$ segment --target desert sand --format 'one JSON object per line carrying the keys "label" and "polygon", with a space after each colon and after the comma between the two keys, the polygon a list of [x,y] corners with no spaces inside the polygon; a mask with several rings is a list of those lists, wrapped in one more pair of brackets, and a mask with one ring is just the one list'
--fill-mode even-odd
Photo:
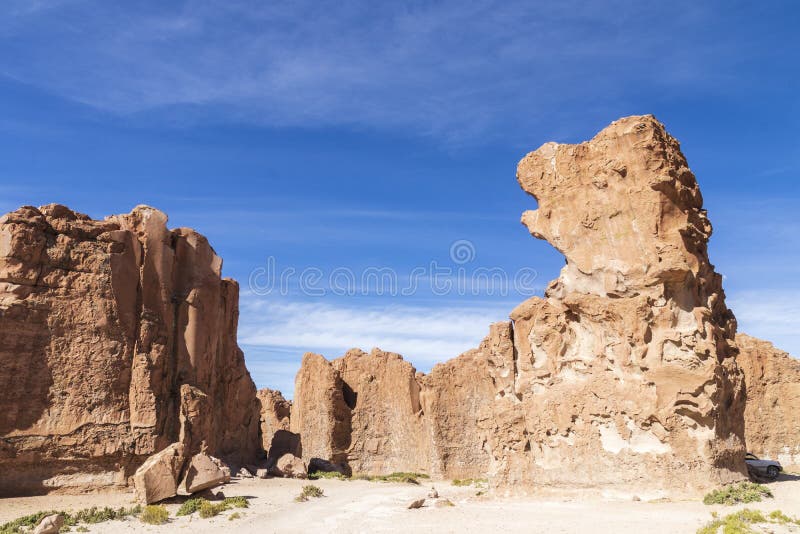
{"label": "desert sand", "polygon": [[[745,507],[766,511],[781,510],[789,515],[800,516],[800,475],[782,475],[778,481],[768,484],[776,498],[753,504],[734,506],[705,505],[698,499],[680,501],[648,500],[635,501],[630,497],[585,493],[581,495],[551,493],[521,497],[478,496],[475,487],[456,487],[446,481],[429,481],[419,486],[405,484],[359,481],[320,480],[311,482],[324,490],[325,496],[302,503],[294,502],[294,498],[308,481],[287,479],[254,479],[236,480],[219,489],[226,496],[247,496],[251,500],[249,509],[235,510],[241,517],[233,521],[228,518],[235,511],[229,511],[210,519],[202,519],[195,514],[188,517],[175,517],[179,502],[167,504],[171,517],[169,524],[160,526],[146,525],[134,519],[87,526],[90,532],[105,533],[128,532],[219,532],[223,530],[240,533],[328,533],[395,532],[399,530],[415,532],[508,532],[515,533],[545,531],[552,533],[590,532],[603,533],[692,533],[711,519],[713,510],[723,515]],[[0,500],[0,522],[45,509],[59,508],[75,510],[92,506],[127,506],[133,504],[133,493],[116,492],[81,495],[54,495]],[[427,495],[431,485],[435,486],[442,499],[450,499],[456,506],[439,509],[431,499],[419,510],[405,509],[410,502]]]}

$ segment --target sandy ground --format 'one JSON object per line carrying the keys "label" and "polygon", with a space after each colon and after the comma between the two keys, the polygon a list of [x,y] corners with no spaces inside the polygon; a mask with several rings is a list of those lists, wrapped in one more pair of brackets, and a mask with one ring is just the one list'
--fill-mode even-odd
{"label": "sandy ground", "polygon": [[[326,496],[303,503],[294,503],[294,498],[308,481],[275,479],[248,479],[233,482],[220,489],[227,496],[246,496],[250,498],[250,509],[229,511],[209,520],[196,516],[174,518],[180,504],[167,504],[172,517],[168,524],[161,526],[146,525],[134,519],[87,526],[90,532],[106,533],[129,532],[177,532],[298,533],[304,532],[329,533],[397,532],[401,531],[446,533],[481,532],[528,533],[542,530],[551,533],[691,533],[710,520],[714,509],[724,515],[742,507],[707,506],[698,501],[640,501],[604,498],[600,496],[568,497],[524,497],[506,498],[478,496],[474,487],[454,487],[448,482],[430,482],[421,486],[378,482],[323,480],[311,482],[324,490]],[[133,502],[131,493],[106,493],[75,496],[55,495],[22,498],[0,499],[0,523],[44,509],[75,510],[92,506],[130,506]],[[746,507],[770,511],[778,509],[790,515],[800,516],[800,476],[785,475],[769,485],[776,497]],[[430,499],[419,511],[405,509],[411,501],[426,496],[432,484],[442,497],[451,500],[456,506],[438,509]],[[227,518],[235,511],[240,513],[240,518],[233,520]]]}

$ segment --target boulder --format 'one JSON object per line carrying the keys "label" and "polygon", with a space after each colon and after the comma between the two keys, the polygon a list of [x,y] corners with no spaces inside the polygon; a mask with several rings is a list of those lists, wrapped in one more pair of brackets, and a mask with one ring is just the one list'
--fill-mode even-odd
{"label": "boulder", "polygon": [[417,509],[421,508],[424,504],[426,499],[422,498],[423,499],[418,499],[410,503],[407,507],[409,509]]}
{"label": "boulder", "polygon": [[247,468],[243,467],[237,472],[236,476],[241,479],[246,478],[253,478],[254,476]]}
{"label": "boulder", "polygon": [[64,517],[58,513],[44,517],[34,529],[32,534],[58,534],[64,525]]}
{"label": "boulder", "polygon": [[181,472],[185,461],[183,443],[175,443],[150,457],[138,468],[133,477],[137,501],[144,504],[151,504],[177,495]]}
{"label": "boulder", "polygon": [[202,452],[191,457],[186,469],[182,484],[183,487],[187,493],[191,494],[224,484],[229,482],[231,478],[230,473],[230,469],[226,466],[218,459]]}
{"label": "boulder", "polygon": [[307,464],[300,458],[288,453],[279,458],[274,466],[273,471],[276,476],[287,478],[298,478],[303,479],[307,477],[308,469]]}

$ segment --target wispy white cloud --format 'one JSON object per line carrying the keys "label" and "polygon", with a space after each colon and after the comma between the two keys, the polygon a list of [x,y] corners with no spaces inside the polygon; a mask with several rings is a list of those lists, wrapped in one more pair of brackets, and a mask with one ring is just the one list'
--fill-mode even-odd
{"label": "wispy white cloud", "polygon": [[488,303],[484,305],[458,306],[452,303],[444,305],[348,305],[326,302],[277,302],[271,299],[263,299],[245,294],[242,299],[239,341],[246,352],[249,366],[258,385],[268,387],[274,383],[290,384],[299,367],[301,357],[304,352],[318,352],[331,359],[338,357],[351,348],[358,347],[368,351],[374,347],[401,354],[421,371],[428,371],[435,363],[448,360],[477,345],[486,334],[490,323],[506,319],[511,307],[501,303]]}
{"label": "wispy white cloud", "polygon": [[[279,126],[340,125],[374,128],[398,128],[457,140],[488,134],[501,123],[506,131],[547,116],[551,122],[563,102],[584,101],[580,114],[615,101],[627,91],[653,90],[689,86],[697,93],[708,80],[718,80],[729,72],[737,41],[708,33],[709,10],[687,1],[653,6],[625,0],[591,3],[576,0],[538,3],[487,0],[465,3],[452,0],[432,4],[308,1],[279,3],[250,0],[187,0],[174,7],[161,2],[126,4],[90,1],[45,3],[49,9],[25,10],[10,8],[0,26],[2,74],[98,108],[124,114],[169,110]],[[663,34],[681,35],[680,45],[663,47]]]}
{"label": "wispy white cloud", "polygon": [[772,342],[777,347],[788,352],[796,357],[800,357],[800,290],[794,289],[789,289],[784,291],[775,290],[763,291],[747,291],[739,292],[728,297],[728,305],[736,315],[740,332]]}

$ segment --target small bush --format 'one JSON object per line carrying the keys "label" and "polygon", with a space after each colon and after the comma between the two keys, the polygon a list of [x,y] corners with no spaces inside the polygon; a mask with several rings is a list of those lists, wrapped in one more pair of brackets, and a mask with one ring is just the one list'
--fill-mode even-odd
{"label": "small bush", "polygon": [[149,505],[144,507],[139,516],[140,521],[149,524],[158,525],[166,523],[169,517],[169,513],[164,505]]}
{"label": "small bush", "polygon": [[207,502],[207,500],[203,498],[190,498],[182,504],[176,514],[176,516],[183,516],[190,515],[198,510],[203,502]]}
{"label": "small bush", "polygon": [[301,494],[296,497],[295,500],[297,502],[304,502],[309,500],[309,498],[317,498],[321,497],[325,494],[322,489],[314,485],[305,485],[302,490]]}
{"label": "small bush", "polygon": [[708,505],[715,504],[731,505],[742,503],[760,502],[763,497],[772,498],[773,496],[770,490],[766,487],[762,485],[749,482],[743,482],[738,484],[732,485],[710,492],[704,497],[703,502]]}
{"label": "small bush", "polygon": [[229,509],[229,505],[223,501],[218,503],[212,503],[206,500],[200,504],[198,511],[200,518],[210,518],[215,516],[219,514],[224,511]]}
{"label": "small bush", "polygon": [[360,474],[353,477],[358,480],[363,480],[384,482],[407,483],[417,485],[421,484],[418,479],[430,479],[429,475],[421,473],[405,472],[394,472],[387,475],[374,475]]}
{"label": "small bush", "polygon": [[782,524],[793,523],[800,526],[800,520],[787,516],[780,511],[774,511],[766,516],[759,510],[744,509],[739,511],[725,516],[721,518],[715,515],[713,520],[704,526],[697,530],[697,534],[740,534],[753,533],[757,532],[750,525],[763,524]]}
{"label": "small bush", "polygon": [[6,523],[0,526],[0,534],[17,534],[25,530],[34,528],[44,517],[59,513],[64,514],[63,512],[51,511],[42,511],[34,514],[27,515]]}
{"label": "small bush", "polygon": [[223,499],[223,503],[230,507],[237,508],[249,508],[249,503],[246,497],[242,496],[234,496],[236,497],[231,497]]}
{"label": "small bush", "polygon": [[237,512],[234,512],[234,513],[228,516],[228,520],[231,521],[241,518],[241,514]]}
{"label": "small bush", "polygon": [[791,518],[779,510],[775,510],[768,515],[771,522],[782,524],[794,524],[800,526],[800,519]]}
{"label": "small bush", "polygon": [[466,486],[480,486],[488,484],[488,479],[483,479],[481,478],[477,479],[473,479],[469,478],[467,479],[455,479],[452,481],[452,485],[461,487]]}
{"label": "small bush", "polygon": [[76,529],[77,532],[89,532],[89,530],[87,527],[83,526],[78,526]]}
{"label": "small bush", "polygon": [[116,509],[116,510],[108,507],[100,508],[96,507],[80,510],[78,512],[70,513],[62,511],[44,511],[19,518],[13,521],[0,526],[0,534],[17,534],[27,530],[31,530],[45,517],[50,515],[59,514],[64,518],[64,523],[65,527],[69,527],[76,526],[82,523],[93,524],[111,520],[119,520],[140,514],[143,509],[138,505],[127,509],[123,507]]}
{"label": "small bush", "polygon": [[316,472],[309,474],[308,477],[311,480],[327,479],[346,480],[348,477],[341,473],[334,471],[316,471]]}

